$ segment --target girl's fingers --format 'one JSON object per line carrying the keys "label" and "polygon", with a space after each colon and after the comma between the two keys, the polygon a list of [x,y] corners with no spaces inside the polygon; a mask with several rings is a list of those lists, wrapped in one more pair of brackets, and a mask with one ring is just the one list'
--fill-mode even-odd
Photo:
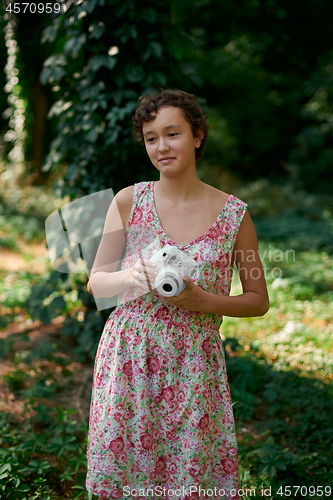
{"label": "girl's fingers", "polygon": [[154,269],[153,268],[149,268],[141,267],[140,272],[141,275],[150,278],[151,280],[155,280],[156,276],[157,276],[158,272],[154,271]]}
{"label": "girl's fingers", "polygon": [[138,285],[147,288],[149,287],[154,288],[155,281],[155,277],[152,277],[138,273],[136,276],[136,280]]}

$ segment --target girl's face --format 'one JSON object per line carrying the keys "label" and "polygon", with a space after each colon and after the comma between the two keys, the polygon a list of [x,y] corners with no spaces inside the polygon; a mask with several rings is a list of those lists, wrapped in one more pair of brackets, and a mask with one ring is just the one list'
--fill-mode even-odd
{"label": "girl's face", "polygon": [[153,121],[144,122],[142,128],[147,153],[153,164],[162,174],[168,177],[174,177],[186,170],[195,170],[195,148],[200,146],[205,133],[200,130],[197,138],[194,139],[190,123],[186,121],[181,108],[170,106],[160,107]]}

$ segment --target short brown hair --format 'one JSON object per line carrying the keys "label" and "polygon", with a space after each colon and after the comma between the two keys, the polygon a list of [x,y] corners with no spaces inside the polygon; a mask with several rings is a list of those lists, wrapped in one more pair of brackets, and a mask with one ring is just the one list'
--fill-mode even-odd
{"label": "short brown hair", "polygon": [[208,117],[204,115],[204,113],[197,101],[195,96],[177,89],[160,89],[160,94],[151,94],[139,97],[138,102],[138,107],[132,120],[134,127],[134,138],[144,146],[144,141],[142,129],[143,122],[149,122],[155,118],[154,114],[163,106],[172,106],[181,108],[185,119],[190,123],[193,135],[195,138],[199,129],[203,130],[204,137],[199,148],[196,148],[195,155],[197,160],[201,159],[203,155],[209,126],[206,121]]}

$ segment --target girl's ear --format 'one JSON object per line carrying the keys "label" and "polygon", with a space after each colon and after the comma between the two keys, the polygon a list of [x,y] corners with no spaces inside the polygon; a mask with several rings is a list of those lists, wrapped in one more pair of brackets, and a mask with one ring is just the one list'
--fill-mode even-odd
{"label": "girl's ear", "polygon": [[197,140],[196,139],[196,143],[195,147],[197,148],[200,147],[202,141],[204,137],[204,131],[201,129],[199,129],[196,134],[195,137]]}

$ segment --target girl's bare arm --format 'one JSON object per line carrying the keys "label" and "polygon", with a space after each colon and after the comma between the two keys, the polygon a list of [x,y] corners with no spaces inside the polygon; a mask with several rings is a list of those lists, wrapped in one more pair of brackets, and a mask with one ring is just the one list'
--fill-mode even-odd
{"label": "girl's bare arm", "polygon": [[88,292],[97,298],[108,297],[112,297],[124,291],[132,286],[140,286],[144,288],[147,280],[146,276],[147,272],[153,279],[153,270],[148,261],[144,259],[144,267],[139,260],[133,267],[120,271],[116,271],[118,264],[126,245],[126,230],[132,204],[134,186],[130,186],[120,191],[114,198],[107,213],[102,238],[95,259],[87,286]]}
{"label": "girl's bare arm", "polygon": [[255,229],[252,220],[248,211],[246,211],[239,229],[234,250],[234,256],[239,275],[242,284],[243,294],[236,296],[230,296],[218,295],[205,292],[203,311],[220,315],[224,315],[234,317],[243,317],[262,316],[269,310],[269,300],[264,272],[259,253],[257,237]]}

